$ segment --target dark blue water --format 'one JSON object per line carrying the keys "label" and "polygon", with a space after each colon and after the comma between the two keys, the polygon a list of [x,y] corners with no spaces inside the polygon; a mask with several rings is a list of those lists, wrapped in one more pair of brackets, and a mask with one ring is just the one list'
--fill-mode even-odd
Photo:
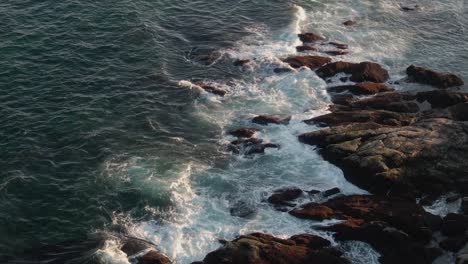
{"label": "dark blue water", "polygon": [[[229,212],[229,200],[239,196],[246,185],[252,185],[250,199],[260,202],[262,193],[278,185],[301,183],[321,187],[331,183],[320,176],[327,172],[337,179],[330,182],[344,184],[339,170],[331,169],[315,154],[296,156],[295,134],[302,129],[301,125],[264,131],[266,137],[294,147],[254,160],[235,160],[222,149],[226,129],[246,124],[249,115],[273,111],[301,115],[305,109],[325,110],[328,98],[322,92],[323,84],[308,73],[302,73],[279,80],[270,78],[270,69],[281,57],[294,51],[295,31],[313,30],[329,38],[349,43],[353,51],[344,60],[373,60],[384,64],[399,79],[408,64],[414,63],[456,73],[468,81],[467,23],[468,10],[463,1],[419,1],[423,9],[414,13],[402,13],[395,1],[316,1],[298,0],[216,1],[160,0],[92,1],[8,0],[0,3],[0,256],[18,256],[42,246],[82,239],[94,231],[118,232],[131,226],[140,231],[152,223],[144,237],[160,243],[166,236],[157,226],[167,226],[164,232],[181,234],[190,237],[205,229],[200,223],[209,220],[214,227],[200,247],[181,256],[178,239],[171,239],[168,245],[162,245],[164,252],[182,262],[216,246],[216,237],[222,234],[228,236],[261,228],[275,216],[269,211],[252,222],[225,219],[224,215],[213,212]],[[231,95],[219,104],[181,85],[179,81],[208,80],[227,86]],[[197,218],[197,209],[213,206],[211,213],[194,224],[183,226],[169,224],[173,210],[180,210],[178,202],[190,205],[191,216]],[[249,71],[232,66],[234,58],[258,59]],[[358,28],[344,29],[340,23],[350,18],[358,19]],[[190,174],[191,179],[177,186],[184,172]],[[287,218],[298,226],[309,228],[308,224]],[[282,162],[286,159],[295,161],[290,168]],[[295,232],[277,227],[278,233]],[[305,83],[298,90],[294,83]],[[314,165],[303,165],[311,160]]]}

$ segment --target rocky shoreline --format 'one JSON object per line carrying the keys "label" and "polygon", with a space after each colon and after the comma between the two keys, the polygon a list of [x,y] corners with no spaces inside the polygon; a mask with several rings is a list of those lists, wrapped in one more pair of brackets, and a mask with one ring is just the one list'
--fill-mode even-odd
{"label": "rocky shoreline", "polygon": [[[381,65],[371,62],[352,63],[340,61],[333,62],[328,56],[289,56],[283,61],[293,68],[308,67],[327,82],[339,73],[341,82],[354,82],[327,87],[332,103],[330,113],[303,121],[307,124],[324,128],[298,136],[300,142],[316,146],[323,157],[343,170],[347,180],[373,194],[343,196],[337,188],[323,192],[302,190],[298,187],[276,190],[267,201],[280,211],[288,211],[292,216],[311,221],[342,220],[338,223],[318,228],[332,234],[337,241],[361,241],[371,245],[380,255],[380,263],[432,263],[445,252],[453,252],[457,263],[468,263],[468,153],[468,94],[446,89],[465,85],[457,75],[441,73],[412,65],[407,68],[408,82],[415,82],[436,87],[432,91],[413,93],[396,91],[385,83],[391,77]],[[256,233],[242,236],[232,241],[222,241],[222,247],[206,256],[204,260],[196,263],[349,263],[340,249],[332,247],[330,241],[310,234],[301,234],[284,240],[265,234]],[[254,138],[256,130],[249,128],[241,128],[230,133],[239,138],[227,148],[235,153],[248,155],[263,153],[266,146],[281,147],[270,143],[264,144],[262,140]],[[427,212],[423,206],[431,203],[442,196],[451,194],[452,200],[462,200],[462,207],[457,214],[452,213],[443,217]],[[296,47],[298,52],[317,51],[317,45],[331,45],[315,33],[305,33],[298,36],[304,45]],[[252,122],[262,125],[275,124],[288,124],[290,117],[277,115],[255,117]],[[308,203],[297,206],[295,199],[305,195],[314,195],[318,193],[327,199],[324,203]],[[348,45],[331,42],[338,49],[346,50]],[[276,73],[291,71],[287,68],[277,68]]]}

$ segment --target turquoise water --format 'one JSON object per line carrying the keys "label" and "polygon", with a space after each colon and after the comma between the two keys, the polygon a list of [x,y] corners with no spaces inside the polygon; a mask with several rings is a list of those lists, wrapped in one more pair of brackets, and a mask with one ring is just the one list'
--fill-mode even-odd
{"label": "turquoise water", "polygon": [[[304,232],[315,232],[309,223],[276,211],[262,201],[274,189],[284,186],[323,189],[338,186],[346,193],[364,192],[345,181],[340,170],[322,160],[313,149],[297,142],[296,135],[312,129],[299,121],[325,112],[329,100],[324,90],[325,83],[308,70],[277,76],[271,70],[281,64],[278,59],[294,53],[297,32],[312,31],[351,45],[351,53],[341,59],[353,61],[372,60],[385,64],[395,80],[404,77],[404,69],[412,63],[455,73],[468,80],[468,63],[467,38],[468,10],[463,1],[419,1],[422,10],[411,13],[400,12],[398,2],[385,0],[373,1],[160,1],[156,0],[122,1],[18,1],[0,2],[0,256],[19,256],[47,245],[80,240],[95,232],[130,234],[153,241],[164,252],[182,264],[197,260],[217,247],[217,238],[232,238],[241,233],[263,231],[283,236]],[[253,159],[233,156],[222,147],[230,138],[225,134],[229,129],[251,125],[247,120],[259,113],[282,113],[294,115],[290,125],[261,128],[260,137],[281,144],[281,149]],[[228,90],[229,94],[223,99],[196,91],[190,81],[204,79]],[[246,201],[257,209],[256,217],[241,219],[229,215],[229,209],[238,201]],[[109,245],[96,256],[98,262],[121,263],[119,255]],[[256,58],[244,70],[233,66],[232,60]],[[341,26],[341,22],[351,18],[359,22],[353,30]],[[394,87],[401,90],[425,88],[412,84]]]}

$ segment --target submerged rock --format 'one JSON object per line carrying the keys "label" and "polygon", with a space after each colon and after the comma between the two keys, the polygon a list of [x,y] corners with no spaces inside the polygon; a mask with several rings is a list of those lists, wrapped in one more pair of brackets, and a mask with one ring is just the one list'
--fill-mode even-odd
{"label": "submerged rock", "polygon": [[331,243],[323,238],[316,236],[307,234],[297,235],[287,239],[281,239],[268,235],[260,233],[253,233],[253,234],[242,236],[232,241],[227,242],[220,248],[208,254],[201,263],[208,264],[297,264],[311,263],[318,264],[341,264],[350,262],[341,256],[341,252],[328,248]]}
{"label": "submerged rock", "polygon": [[282,73],[286,73],[294,71],[290,68],[276,68],[272,71],[275,71],[273,72],[278,74]]}
{"label": "submerged rock", "polygon": [[333,62],[335,63],[330,63],[318,69],[317,72],[318,76],[324,79],[332,77],[339,73],[351,74],[350,80],[354,82],[370,82],[383,83],[389,79],[389,75],[387,71],[378,64],[370,62],[353,63],[345,62]]}
{"label": "submerged rock", "polygon": [[250,60],[248,59],[244,59],[242,60],[238,60],[234,61],[233,65],[236,66],[242,66],[250,62]]}
{"label": "submerged rock", "polygon": [[285,125],[289,124],[290,120],[291,120],[291,116],[285,115],[261,115],[254,118],[253,118],[252,122],[255,123],[262,125],[275,124],[281,124]]}
{"label": "submerged rock", "polygon": [[304,43],[313,43],[319,41],[324,40],[324,38],[314,33],[304,33],[302,34],[298,34],[299,39]]}
{"label": "submerged rock", "polygon": [[231,206],[230,210],[230,214],[233,216],[244,218],[248,217],[256,213],[257,209],[253,203],[245,201],[239,201],[237,202]]}
{"label": "submerged rock", "polygon": [[435,71],[421,67],[416,66],[412,65],[406,69],[407,74],[410,78],[412,80],[419,83],[426,84],[441,88],[447,88],[456,86],[460,86],[464,85],[464,81],[459,77],[453,74],[449,74],[439,73]]}
{"label": "submerged rock", "polygon": [[196,82],[194,84],[200,87],[207,92],[220,96],[223,96],[227,94],[227,91],[223,89],[215,87],[215,86],[208,84],[204,82]]}
{"label": "submerged rock", "polygon": [[240,128],[236,130],[234,130],[229,132],[230,135],[241,138],[250,138],[255,135],[256,131],[257,132],[259,131],[257,129],[249,128]]}
{"label": "submerged rock", "polygon": [[346,44],[335,42],[328,42],[327,44],[334,46],[339,49],[344,49],[342,50],[348,49],[349,46]]}
{"label": "submerged rock", "polygon": [[298,198],[302,195],[303,191],[301,189],[297,188],[287,188],[283,189],[275,190],[273,194],[268,198],[268,202],[276,205],[295,206],[295,203],[290,202]]}
{"label": "submerged rock", "polygon": [[356,23],[357,22],[352,20],[348,20],[344,22],[343,21],[343,25],[350,27],[350,26],[354,26]]}
{"label": "submerged rock", "polygon": [[296,48],[297,52],[313,51],[317,51],[317,49],[311,46],[303,45],[301,46],[297,46]]}
{"label": "submerged rock", "polygon": [[282,60],[287,63],[292,67],[295,68],[306,67],[311,68],[309,69],[314,70],[332,61],[331,60],[331,59],[327,57],[317,56],[295,56]]}

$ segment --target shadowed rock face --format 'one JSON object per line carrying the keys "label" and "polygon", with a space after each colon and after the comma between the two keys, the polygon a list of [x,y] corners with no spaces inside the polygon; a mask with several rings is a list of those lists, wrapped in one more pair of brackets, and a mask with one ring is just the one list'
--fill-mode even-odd
{"label": "shadowed rock face", "polygon": [[289,239],[281,239],[268,235],[260,233],[256,233],[240,237],[235,240],[225,243],[224,246],[213,252],[209,253],[201,263],[208,264],[302,264],[307,263],[326,264],[334,264],[349,263],[346,259],[342,258],[339,251],[329,248],[330,242],[317,236],[306,234],[298,235],[294,236]]}
{"label": "shadowed rock face", "polygon": [[332,199],[322,204],[310,203],[290,212],[294,216],[306,219],[321,221],[327,219],[341,219],[346,221],[331,226],[320,228],[326,231],[334,232],[336,240],[358,240],[368,243],[381,254],[379,261],[383,263],[420,263],[428,264],[441,254],[441,250],[437,248],[432,248],[428,246],[434,232],[440,229],[442,225],[442,219],[425,211],[422,207],[414,202],[397,198],[392,198],[364,195],[353,195]]}
{"label": "shadowed rock face", "polygon": [[285,115],[261,115],[252,119],[252,122],[255,123],[262,125],[275,124],[281,124],[288,125],[291,119],[291,116]]}
{"label": "shadowed rock face", "polygon": [[287,63],[292,67],[294,68],[307,67],[311,69],[312,70],[314,70],[332,61],[329,57],[313,56],[296,56],[294,57],[290,57],[284,60],[283,61]]}
{"label": "shadowed rock face", "polygon": [[318,69],[317,72],[318,76],[325,79],[332,77],[339,73],[351,74],[350,80],[354,82],[371,82],[382,83],[388,80],[389,76],[388,72],[384,69],[378,64],[370,62],[353,63],[345,62],[333,62],[335,63],[330,63]]}
{"label": "shadowed rock face", "polygon": [[[332,114],[308,120],[307,123],[324,123],[333,127],[301,135],[299,139],[305,143],[319,146],[321,154],[328,160],[342,168],[350,181],[376,194],[387,194],[397,196],[416,197],[426,194],[438,195],[453,191],[468,194],[468,188],[468,122],[464,121],[468,113],[465,103],[468,98],[466,94],[441,91],[432,91],[414,95],[403,93],[383,94],[372,98],[354,101],[341,108],[334,109]],[[434,107],[429,111],[416,113],[419,109],[415,101],[426,101]]]}
{"label": "shadowed rock face", "polygon": [[395,90],[389,87],[384,84],[380,83],[364,82],[365,83],[360,83],[353,85],[334,86],[327,89],[330,92],[338,93],[345,92],[349,92],[355,95],[369,95],[384,92],[394,91],[392,90]]}
{"label": "shadowed rock face", "polygon": [[430,85],[441,88],[445,88],[464,85],[464,81],[459,77],[453,74],[447,74],[441,73],[428,69],[411,65],[406,70],[407,74],[412,80],[416,82]]}
{"label": "shadowed rock face", "polygon": [[311,43],[323,40],[325,39],[317,34],[313,33],[301,33],[303,34],[298,34],[299,39],[304,43]]}

